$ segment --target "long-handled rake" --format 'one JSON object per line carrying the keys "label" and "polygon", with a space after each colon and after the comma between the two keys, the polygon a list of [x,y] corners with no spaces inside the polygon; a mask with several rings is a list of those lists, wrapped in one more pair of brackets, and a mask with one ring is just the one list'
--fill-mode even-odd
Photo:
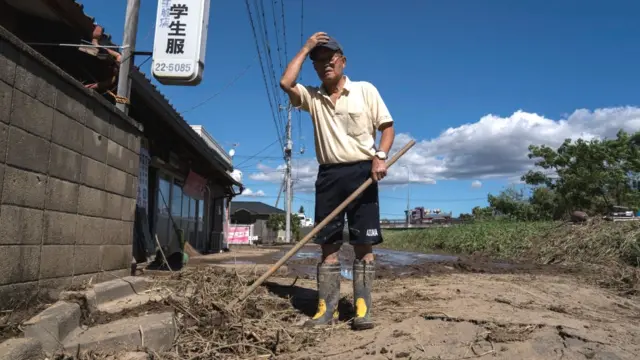
{"label": "long-handled rake", "polygon": [[[373,179],[369,178],[361,185],[330,214],[322,221],[317,225],[301,240],[292,248],[275,264],[251,285],[235,300],[230,303],[227,308],[230,309],[239,302],[245,299],[268,278],[274,273],[289,259],[298,251],[336,216],[340,212],[344,209],[369,186],[373,183]],[[415,141],[411,140],[392,157],[391,157],[387,163],[387,168],[391,167],[398,159],[406,153],[409,149],[415,145]]]}

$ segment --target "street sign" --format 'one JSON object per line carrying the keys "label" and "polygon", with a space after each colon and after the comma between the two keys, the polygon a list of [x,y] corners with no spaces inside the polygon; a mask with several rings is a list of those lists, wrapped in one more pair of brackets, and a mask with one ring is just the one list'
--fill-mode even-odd
{"label": "street sign", "polygon": [[155,34],[153,51],[152,74],[160,83],[167,85],[196,85],[201,82],[203,74],[209,16],[210,0],[158,0]]}

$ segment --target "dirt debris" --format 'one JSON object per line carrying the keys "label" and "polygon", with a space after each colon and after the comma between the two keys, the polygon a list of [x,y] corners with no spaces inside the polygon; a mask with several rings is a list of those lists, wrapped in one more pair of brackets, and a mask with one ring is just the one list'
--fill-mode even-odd
{"label": "dirt debris", "polygon": [[307,346],[314,345],[325,332],[316,330],[310,331],[294,325],[301,320],[300,313],[295,310],[287,300],[269,294],[264,287],[258,288],[248,299],[231,309],[226,309],[227,304],[236,299],[255,278],[244,278],[236,272],[208,267],[200,267],[189,269],[161,281],[176,294],[193,293],[189,296],[172,296],[170,302],[178,314],[179,334],[172,351],[156,355],[168,359],[240,359],[275,356],[282,353],[295,352]]}
{"label": "dirt debris", "polygon": [[0,343],[10,338],[22,336],[23,332],[21,328],[22,324],[30,319],[42,311],[55,302],[51,297],[40,294],[36,294],[20,302],[17,302],[8,306],[2,306],[9,310],[0,311]]}
{"label": "dirt debris", "polygon": [[[166,276],[156,278],[157,284],[171,290],[172,294],[161,304],[175,309],[179,332],[171,349],[163,353],[147,351],[151,359],[281,359],[285,360],[356,359],[466,359],[487,358],[507,360],[516,359],[633,359],[640,350],[640,327],[634,317],[640,315],[640,301],[636,298],[624,298],[595,286],[586,285],[569,276],[509,274],[480,274],[476,273],[380,280],[375,283],[373,316],[377,326],[372,331],[352,332],[347,324],[353,313],[350,281],[342,282],[341,322],[337,325],[322,329],[303,329],[300,324],[315,311],[316,300],[315,281],[301,279],[293,283],[292,279],[279,276],[271,278],[244,302],[227,312],[224,308],[257,278],[256,274],[207,266],[199,266]],[[94,352],[59,358],[55,360],[105,360],[118,359],[111,354]]]}
{"label": "dirt debris", "polygon": [[[173,294],[162,302],[130,310],[132,316],[147,311],[174,309],[179,327],[178,335],[171,349],[163,353],[148,352],[151,359],[282,359],[286,360],[319,359],[437,359],[444,360],[486,358],[499,359],[601,359],[618,360],[635,359],[635,354],[640,353],[640,299],[631,295],[621,296],[610,288],[604,289],[594,282],[586,283],[575,275],[577,267],[509,263],[499,268],[477,255],[457,262],[417,265],[412,270],[392,268],[378,272],[381,277],[375,282],[373,315],[376,326],[372,331],[352,332],[347,324],[353,315],[351,282],[344,279],[341,291],[340,324],[322,329],[302,329],[301,323],[314,313],[317,299],[315,280],[302,278],[295,282],[283,273],[271,278],[245,301],[229,311],[224,308],[263,273],[242,272],[240,267],[219,268],[206,265],[188,267],[179,272],[155,278],[156,286],[165,287]],[[95,352],[57,359],[71,360],[112,359],[114,355]],[[454,265],[461,262],[474,265],[470,267]],[[411,274],[399,276],[401,270]]]}
{"label": "dirt debris", "polygon": [[115,313],[104,312],[100,311],[88,312],[83,311],[81,319],[81,325],[89,327],[105,324],[126,318],[135,317],[151,314],[157,314],[174,310],[174,308],[168,299],[165,299],[161,301],[150,301],[142,305],[131,308],[128,308]]}

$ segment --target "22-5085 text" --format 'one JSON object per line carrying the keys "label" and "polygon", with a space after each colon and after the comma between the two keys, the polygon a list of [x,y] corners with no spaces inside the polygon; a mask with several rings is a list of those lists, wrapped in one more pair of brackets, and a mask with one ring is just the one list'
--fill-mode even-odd
{"label": "22-5085 text", "polygon": [[172,63],[158,62],[154,64],[154,72],[167,72],[186,73],[191,72],[192,66],[191,64],[179,63]]}

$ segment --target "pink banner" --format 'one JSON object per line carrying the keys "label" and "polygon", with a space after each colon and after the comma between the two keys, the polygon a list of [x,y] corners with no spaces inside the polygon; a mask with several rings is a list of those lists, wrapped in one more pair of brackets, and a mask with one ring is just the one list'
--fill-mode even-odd
{"label": "pink banner", "polygon": [[249,225],[242,225],[238,226],[230,225],[228,234],[227,243],[230,244],[250,244],[250,234],[251,230]]}

